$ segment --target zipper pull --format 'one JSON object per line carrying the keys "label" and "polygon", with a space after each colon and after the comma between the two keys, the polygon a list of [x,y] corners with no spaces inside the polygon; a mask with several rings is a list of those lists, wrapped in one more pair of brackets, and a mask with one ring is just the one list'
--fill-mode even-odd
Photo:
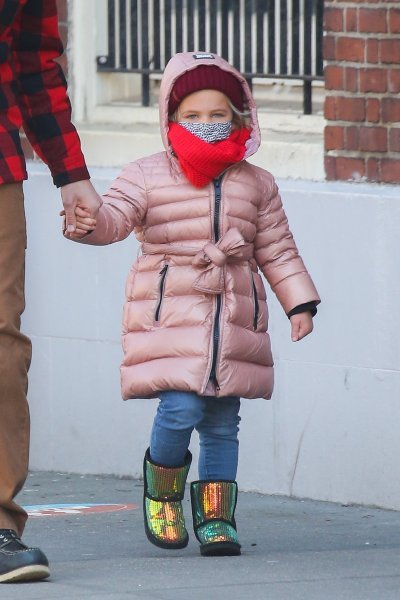
{"label": "zipper pull", "polygon": [[161,276],[162,274],[163,276],[164,272],[165,274],[168,268],[168,264],[165,264],[159,273]]}

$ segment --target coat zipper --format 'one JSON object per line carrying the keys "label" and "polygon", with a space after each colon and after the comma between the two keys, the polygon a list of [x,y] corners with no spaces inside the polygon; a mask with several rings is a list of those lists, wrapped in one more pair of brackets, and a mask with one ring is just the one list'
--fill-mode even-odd
{"label": "coat zipper", "polygon": [[[216,367],[220,334],[220,322],[221,304],[222,298],[220,293],[216,297],[216,311],[214,319],[213,334],[213,351],[210,375],[209,379],[214,381],[214,382],[218,390],[218,382],[216,376]],[[214,236],[214,243],[218,242],[220,235],[220,219],[221,197],[221,184],[222,176],[213,181],[214,187],[214,198],[215,202],[214,207],[214,222],[213,226]]]}
{"label": "coat zipper", "polygon": [[214,183],[214,196],[215,200],[214,213],[214,241],[218,243],[220,232],[220,216],[221,194],[221,181],[222,177],[221,177],[214,180],[213,185]]}
{"label": "coat zipper", "polygon": [[253,290],[254,312],[253,321],[253,326],[254,330],[256,330],[258,325],[259,307],[259,303],[257,291],[252,272],[251,273],[252,284]]}
{"label": "coat zipper", "polygon": [[169,266],[168,264],[165,264],[159,273],[160,274],[159,289],[159,295],[157,304],[155,312],[155,321],[159,323],[160,317],[160,312],[164,294],[165,282]]}

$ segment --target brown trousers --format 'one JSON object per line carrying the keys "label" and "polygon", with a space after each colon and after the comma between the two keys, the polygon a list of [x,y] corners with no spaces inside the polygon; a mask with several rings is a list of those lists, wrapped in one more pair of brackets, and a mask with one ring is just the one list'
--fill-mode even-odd
{"label": "brown trousers", "polygon": [[21,536],[27,516],[26,512],[12,500],[21,489],[27,476],[28,468],[30,424],[27,397],[27,375],[31,358],[31,344],[29,339],[20,332],[20,321],[25,305],[24,285],[25,267],[26,229],[22,183],[0,184],[0,528],[12,528]]}

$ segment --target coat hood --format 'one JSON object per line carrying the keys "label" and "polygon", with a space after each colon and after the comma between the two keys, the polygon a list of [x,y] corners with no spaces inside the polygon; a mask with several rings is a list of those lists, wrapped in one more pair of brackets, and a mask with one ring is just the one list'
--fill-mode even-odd
{"label": "coat hood", "polygon": [[244,77],[233,67],[226,61],[216,54],[203,52],[186,52],[176,54],[171,58],[166,67],[161,82],[159,100],[160,128],[163,144],[167,151],[171,152],[170,145],[168,139],[168,110],[169,98],[173,87],[176,80],[186,72],[196,68],[201,65],[215,66],[230,73],[238,79],[242,87],[244,97],[250,113],[250,120],[251,134],[249,139],[246,144],[245,159],[254,154],[260,146],[260,131],[258,122],[256,106],[248,84]]}

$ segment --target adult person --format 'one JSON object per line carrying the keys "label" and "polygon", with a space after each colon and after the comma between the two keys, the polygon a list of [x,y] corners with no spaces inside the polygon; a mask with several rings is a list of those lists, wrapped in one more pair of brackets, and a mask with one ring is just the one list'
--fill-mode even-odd
{"label": "adult person", "polygon": [[27,389],[27,374],[31,358],[31,344],[29,339],[20,332],[20,318],[24,308],[24,272],[26,232],[22,181],[28,177],[18,131],[22,126],[35,151],[49,166],[55,185],[60,188],[69,232],[75,230],[75,206],[84,206],[95,218],[100,202],[90,182],[78,135],[71,121],[71,108],[67,95],[65,78],[59,65],[55,61],[64,51],[59,35],[56,0],[0,0],[0,583],[43,579],[49,576],[48,560],[40,548],[29,548],[20,540],[28,514],[13,500],[24,484],[27,475],[29,447],[29,410],[26,397]]}

